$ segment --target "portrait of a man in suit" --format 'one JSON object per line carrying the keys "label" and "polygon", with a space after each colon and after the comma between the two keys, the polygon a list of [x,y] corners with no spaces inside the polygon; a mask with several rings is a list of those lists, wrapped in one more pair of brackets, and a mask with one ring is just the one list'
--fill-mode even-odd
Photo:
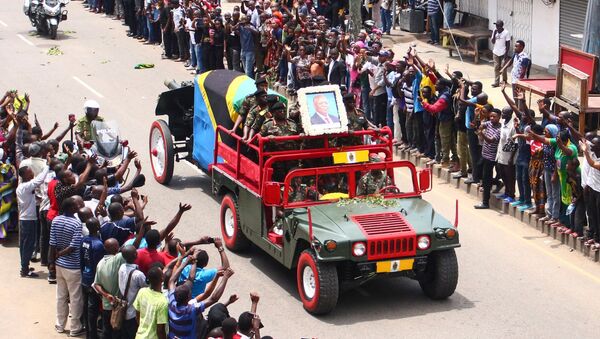
{"label": "portrait of a man in suit", "polygon": [[[335,98],[333,93],[321,93],[313,96],[312,103],[311,122],[312,125],[339,125],[340,121],[339,113],[335,104]],[[328,95],[332,97],[328,99]]]}

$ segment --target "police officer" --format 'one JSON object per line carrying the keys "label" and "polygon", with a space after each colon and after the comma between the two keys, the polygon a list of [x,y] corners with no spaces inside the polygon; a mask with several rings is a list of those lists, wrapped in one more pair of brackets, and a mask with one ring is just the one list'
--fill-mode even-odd
{"label": "police officer", "polygon": [[77,120],[75,130],[75,134],[77,142],[81,144],[86,141],[90,141],[92,138],[91,123],[94,121],[104,121],[104,119],[99,116],[99,111],[100,107],[98,103],[94,100],[87,100],[84,104],[84,111],[85,115]]}
{"label": "police officer", "polygon": [[[361,177],[358,183],[356,193],[357,196],[364,195],[368,195],[377,193],[383,188],[387,186],[393,185],[391,178],[381,170],[372,170],[368,172],[368,173]],[[370,160],[372,162],[381,162],[381,159],[377,156],[372,156]]]}
{"label": "police officer", "polygon": [[[238,114],[237,120],[235,122],[233,128],[229,131],[234,132],[246,119],[248,114],[253,107],[257,105],[254,93],[246,96],[240,107]],[[261,77],[255,80],[256,89],[261,89],[267,92],[268,88],[268,83],[264,77]]]}
{"label": "police officer", "polygon": [[253,95],[256,101],[256,105],[251,109],[247,115],[244,125],[244,131],[242,139],[245,140],[250,140],[254,136],[255,132],[252,128],[258,116],[262,114],[264,115],[269,109],[267,99],[267,92],[262,89],[258,89]]}

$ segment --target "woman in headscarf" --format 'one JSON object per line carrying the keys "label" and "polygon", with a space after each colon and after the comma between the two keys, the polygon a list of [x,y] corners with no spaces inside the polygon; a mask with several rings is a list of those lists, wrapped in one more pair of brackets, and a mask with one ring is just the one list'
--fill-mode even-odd
{"label": "woman in headscarf", "polygon": [[546,128],[550,134],[554,133],[555,137],[548,138],[529,132],[528,136],[535,140],[542,142],[546,145],[555,146],[554,154],[555,166],[555,170],[551,179],[553,183],[558,181],[559,193],[555,192],[556,186],[553,185],[552,189],[553,199],[559,197],[558,201],[553,201],[552,212],[555,222],[551,224],[554,227],[561,227],[569,224],[568,216],[566,214],[566,208],[571,202],[572,194],[570,185],[568,183],[567,165],[568,161],[577,157],[578,153],[577,146],[570,141],[568,131],[563,131],[559,133],[552,128],[547,128],[551,125],[547,125]]}
{"label": "woman in headscarf", "polygon": [[[556,147],[548,144],[543,144],[543,151],[544,173],[544,182],[546,191],[547,201],[546,219],[544,221],[549,223],[553,223],[557,222],[560,215],[560,185],[558,181],[558,178],[555,174],[556,162],[554,158],[554,154],[556,150]],[[544,134],[546,138],[555,138],[558,134],[559,128],[554,124],[547,124],[544,130]]]}

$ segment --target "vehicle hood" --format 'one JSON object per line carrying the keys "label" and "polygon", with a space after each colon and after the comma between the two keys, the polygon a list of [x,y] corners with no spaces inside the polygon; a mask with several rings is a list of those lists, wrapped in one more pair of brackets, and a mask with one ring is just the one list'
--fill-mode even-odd
{"label": "vehicle hood", "polygon": [[[420,198],[410,198],[396,199],[396,204],[390,207],[375,205],[366,202],[350,203],[345,205],[335,202],[330,204],[318,205],[310,207],[312,217],[313,229],[313,233],[316,238],[321,240],[325,239],[350,240],[354,241],[366,238],[360,227],[352,220],[352,216],[381,213],[400,212],[406,221],[410,224],[417,234],[426,234],[431,233],[433,227],[452,227],[451,223],[443,217],[435,212],[431,205],[426,201]],[[294,213],[299,222],[308,225],[308,215],[305,209]]]}

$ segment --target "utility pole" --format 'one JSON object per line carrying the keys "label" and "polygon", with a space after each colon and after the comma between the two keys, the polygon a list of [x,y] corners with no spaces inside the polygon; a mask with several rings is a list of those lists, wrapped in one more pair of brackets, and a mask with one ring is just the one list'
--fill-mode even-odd
{"label": "utility pole", "polygon": [[[582,46],[582,50],[600,57],[600,21],[596,17],[600,10],[600,0],[589,0],[588,4],[586,20],[585,25],[584,36]],[[600,72],[597,72],[596,79],[592,79],[592,81],[595,81],[595,86],[596,90],[600,90]]]}
{"label": "utility pole", "polygon": [[361,9],[363,1],[361,0],[349,0],[349,8],[350,18],[353,24],[350,28],[350,32],[352,36],[356,37],[360,31],[362,27],[362,22]]}

